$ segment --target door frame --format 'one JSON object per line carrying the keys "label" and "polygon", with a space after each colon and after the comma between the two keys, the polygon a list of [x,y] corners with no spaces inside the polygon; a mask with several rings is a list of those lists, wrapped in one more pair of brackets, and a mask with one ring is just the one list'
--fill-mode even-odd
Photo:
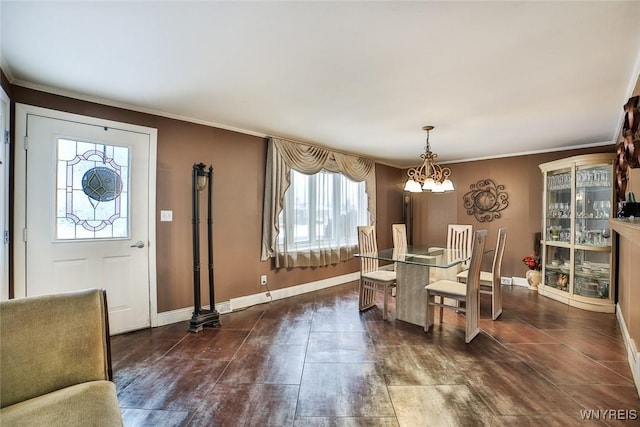
{"label": "door frame", "polygon": [[10,100],[4,88],[0,88],[0,102],[2,105],[2,114],[0,114],[0,140],[0,149],[1,153],[0,158],[2,162],[0,169],[0,190],[1,194],[0,199],[0,231],[2,235],[0,246],[0,272],[3,276],[0,280],[1,285],[0,294],[0,300],[5,300],[9,299],[9,261],[10,263],[9,253],[10,247],[9,240],[5,238],[5,233],[9,233],[10,226],[9,221],[10,216],[9,209],[10,204],[9,200],[9,190],[11,162],[9,138],[5,139],[5,132],[9,136],[10,128]]}
{"label": "door frame", "polygon": [[26,244],[25,240],[26,216],[26,195],[27,151],[25,147],[24,138],[27,133],[27,118],[29,114],[42,116],[92,125],[115,128],[149,135],[149,143],[148,216],[148,237],[149,241],[148,254],[148,260],[150,323],[152,327],[158,326],[157,295],[156,250],[156,224],[155,220],[156,202],[157,139],[157,129],[148,127],[119,122],[43,108],[25,104],[15,103],[15,115],[14,202],[13,254],[14,276],[14,298],[26,297]]}

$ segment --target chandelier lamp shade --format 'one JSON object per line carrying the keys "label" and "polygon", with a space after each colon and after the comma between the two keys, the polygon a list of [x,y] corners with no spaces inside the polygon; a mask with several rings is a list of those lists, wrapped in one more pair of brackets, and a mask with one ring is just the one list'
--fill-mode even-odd
{"label": "chandelier lamp shade", "polygon": [[436,160],[437,154],[432,153],[429,140],[429,132],[434,129],[434,126],[428,125],[421,128],[427,132],[425,151],[420,157],[423,161],[421,165],[409,169],[407,172],[409,178],[406,182],[404,190],[410,192],[419,192],[428,191],[436,193],[441,193],[454,190],[453,182],[449,179],[451,172],[449,168],[440,166]]}

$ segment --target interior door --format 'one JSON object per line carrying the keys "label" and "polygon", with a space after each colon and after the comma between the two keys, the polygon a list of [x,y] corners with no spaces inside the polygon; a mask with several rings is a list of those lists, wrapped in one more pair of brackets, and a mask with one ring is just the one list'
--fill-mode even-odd
{"label": "interior door", "polygon": [[26,166],[25,227],[23,239],[25,243],[25,295],[29,296],[87,288],[106,288],[109,308],[110,329],[112,334],[150,326],[150,313],[149,193],[150,135],[120,128],[51,117],[44,114],[26,114]]}

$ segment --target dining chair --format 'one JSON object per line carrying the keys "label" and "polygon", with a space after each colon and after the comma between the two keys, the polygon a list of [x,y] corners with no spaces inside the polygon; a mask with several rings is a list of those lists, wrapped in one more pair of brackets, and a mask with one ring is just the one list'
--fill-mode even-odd
{"label": "dining chair", "polygon": [[[504,251],[506,245],[507,227],[503,227],[498,230],[498,234],[491,272],[485,271],[481,271],[479,280],[480,290],[480,294],[487,294],[492,296],[492,319],[496,320],[502,312],[502,298],[501,275],[501,268]],[[457,276],[459,282],[467,283],[468,270],[460,272]]]}
{"label": "dining chair", "polygon": [[[406,225],[401,223],[397,224],[392,224],[393,255],[393,258],[396,259],[407,253],[407,249],[408,245],[407,240]],[[396,285],[391,290],[391,294],[394,298],[396,295]],[[397,263],[394,263],[394,271],[397,267]]]}
{"label": "dining chair", "polygon": [[[471,255],[472,237],[472,225],[454,224],[449,224],[447,232],[447,248],[461,250],[463,257],[467,258]],[[461,271],[469,267],[469,261],[466,261],[460,265],[458,269]]]}
{"label": "dining chair", "polygon": [[406,224],[392,224],[392,237],[394,252],[394,259],[397,255],[406,253],[408,245],[407,243]]}
{"label": "dining chair", "polygon": [[[443,308],[448,308],[465,313],[465,342],[469,343],[480,331],[479,324],[480,310],[479,295],[479,279],[487,232],[486,230],[478,230],[473,233],[471,258],[466,284],[457,281],[445,279],[436,281],[426,286],[426,310],[425,333],[434,325],[434,307],[440,307],[439,321],[442,325],[443,318]],[[458,304],[455,305],[447,303],[452,300]],[[436,297],[440,297],[440,302],[436,302]]]}
{"label": "dining chair", "polygon": [[[393,270],[388,270],[380,269],[378,259],[372,258],[361,257],[361,266],[359,286],[359,310],[363,311],[376,305],[376,292],[383,292],[383,320],[387,319],[388,296],[390,287],[396,284],[396,272]],[[374,226],[358,226],[358,239],[359,253],[364,254],[377,254],[377,246],[376,235]]]}

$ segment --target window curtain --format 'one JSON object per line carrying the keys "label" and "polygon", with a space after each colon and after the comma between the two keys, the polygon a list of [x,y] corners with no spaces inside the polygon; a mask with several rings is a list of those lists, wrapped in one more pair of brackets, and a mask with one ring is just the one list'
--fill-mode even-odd
{"label": "window curtain", "polygon": [[375,163],[371,160],[360,157],[332,151],[324,148],[272,137],[268,142],[263,213],[263,224],[261,260],[265,261],[273,257],[275,261],[276,268],[302,267],[328,265],[333,260],[343,261],[352,258],[352,251],[338,248],[330,250],[334,253],[328,254],[324,252],[328,249],[313,249],[303,252],[278,253],[279,216],[284,206],[284,195],[290,184],[290,174],[291,168],[306,174],[315,174],[325,169],[331,172],[339,172],[358,182],[365,181],[371,225],[375,223]]}

